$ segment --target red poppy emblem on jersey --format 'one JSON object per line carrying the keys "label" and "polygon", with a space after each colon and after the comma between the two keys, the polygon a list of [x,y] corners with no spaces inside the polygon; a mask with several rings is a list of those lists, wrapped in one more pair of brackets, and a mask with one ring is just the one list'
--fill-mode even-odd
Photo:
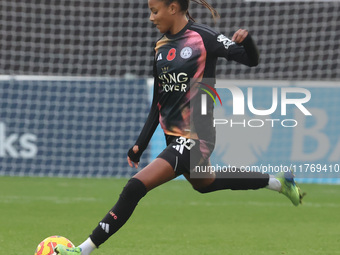
{"label": "red poppy emblem on jersey", "polygon": [[177,49],[173,48],[171,49],[170,49],[168,53],[167,58],[168,61],[172,61],[176,56],[176,50]]}

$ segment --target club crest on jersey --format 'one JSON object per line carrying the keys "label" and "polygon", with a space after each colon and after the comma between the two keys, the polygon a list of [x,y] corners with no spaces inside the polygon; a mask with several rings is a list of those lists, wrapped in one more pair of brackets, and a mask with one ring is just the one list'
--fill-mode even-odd
{"label": "club crest on jersey", "polygon": [[180,53],[180,55],[183,59],[187,59],[191,57],[192,55],[192,49],[190,47],[186,47],[182,49]]}

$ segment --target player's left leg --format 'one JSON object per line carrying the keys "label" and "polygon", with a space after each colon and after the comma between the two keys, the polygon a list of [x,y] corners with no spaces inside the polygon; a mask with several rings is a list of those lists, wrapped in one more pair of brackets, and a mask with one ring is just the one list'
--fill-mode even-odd
{"label": "player's left leg", "polygon": [[132,214],[139,201],[145,196],[148,191],[176,177],[175,171],[169,163],[163,159],[157,158],[128,181],[121,194],[117,202],[114,206],[104,217],[93,231],[89,238],[82,243],[78,248],[69,248],[58,244],[55,250],[57,254],[66,255],[88,255],[107,240],[111,236],[115,233],[125,224]]}
{"label": "player's left leg", "polygon": [[57,245],[55,250],[56,254],[65,255],[88,255],[91,253],[122,227],[125,224],[132,214],[140,199],[144,197],[147,192],[145,185],[141,181],[136,178],[131,178],[127,183],[123,189],[120,195],[118,200],[114,206],[104,217],[93,231],[89,238],[85,240],[82,244],[75,248],[69,248],[59,244]]}

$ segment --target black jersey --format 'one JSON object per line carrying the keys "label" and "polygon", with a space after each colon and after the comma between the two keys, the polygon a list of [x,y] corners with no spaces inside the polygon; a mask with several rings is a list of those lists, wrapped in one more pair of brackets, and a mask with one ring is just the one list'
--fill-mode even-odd
{"label": "black jersey", "polygon": [[236,44],[225,36],[215,31],[208,26],[202,25],[189,21],[187,25],[178,33],[173,35],[169,34],[164,34],[157,42],[155,46],[154,73],[154,92],[153,101],[148,119],[136,143],[142,151],[145,149],[159,122],[163,130],[166,135],[177,136],[202,140],[214,144],[215,140],[215,129],[213,126],[213,100],[208,101],[206,116],[201,114],[200,96],[203,90],[198,89],[202,86],[205,86],[205,82],[210,83],[206,85],[214,87],[216,63],[218,57],[223,57],[229,60],[234,60],[240,63],[250,66],[255,66],[258,62],[258,52],[249,34],[241,45]]}

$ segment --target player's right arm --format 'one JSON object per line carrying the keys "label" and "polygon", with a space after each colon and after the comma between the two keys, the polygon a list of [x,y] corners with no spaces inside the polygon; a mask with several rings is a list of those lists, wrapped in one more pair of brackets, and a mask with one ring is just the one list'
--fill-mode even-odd
{"label": "player's right arm", "polygon": [[135,166],[136,169],[138,166],[139,161],[142,154],[148,145],[150,140],[154,133],[159,123],[159,119],[158,100],[158,80],[155,76],[154,81],[154,86],[153,99],[150,111],[148,117],[140,134],[135,144],[132,148],[129,149],[127,159],[128,162],[131,167]]}

